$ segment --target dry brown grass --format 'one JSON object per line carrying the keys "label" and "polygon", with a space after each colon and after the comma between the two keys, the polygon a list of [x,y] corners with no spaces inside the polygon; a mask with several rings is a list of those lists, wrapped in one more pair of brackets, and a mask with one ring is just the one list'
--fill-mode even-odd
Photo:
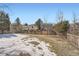
{"label": "dry brown grass", "polygon": [[39,39],[48,43],[51,45],[50,48],[50,50],[55,52],[57,55],[62,56],[78,56],[79,55],[79,51],[76,47],[72,46],[69,42],[63,39],[56,35],[30,35],[38,38],[39,38]]}

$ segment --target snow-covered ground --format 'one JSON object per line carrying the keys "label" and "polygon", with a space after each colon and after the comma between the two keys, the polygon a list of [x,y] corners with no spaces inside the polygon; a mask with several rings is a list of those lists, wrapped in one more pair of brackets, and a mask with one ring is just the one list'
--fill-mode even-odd
{"label": "snow-covered ground", "polygon": [[56,54],[55,53],[50,51],[48,45],[49,47],[49,44],[39,40],[38,38],[34,37],[30,37],[29,35],[17,34],[0,34],[0,55],[5,56],[55,56]]}

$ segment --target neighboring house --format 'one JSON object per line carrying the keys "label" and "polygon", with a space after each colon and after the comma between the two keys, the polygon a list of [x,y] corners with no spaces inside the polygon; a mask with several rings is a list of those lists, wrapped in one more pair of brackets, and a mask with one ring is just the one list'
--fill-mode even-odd
{"label": "neighboring house", "polygon": [[14,23],[10,25],[10,32],[14,33],[19,32],[32,31],[36,31],[38,29],[37,26],[33,25],[34,24],[30,25],[26,26],[27,25],[19,25],[18,27],[16,23]]}
{"label": "neighboring house", "polygon": [[28,26],[23,25],[22,27],[22,31],[28,31]]}
{"label": "neighboring house", "polygon": [[15,32],[19,31],[23,33],[36,33],[40,34],[38,33],[43,34],[56,34],[53,30],[53,25],[51,24],[47,24],[45,23],[41,25],[41,31],[39,31],[37,26],[34,24],[29,25],[25,26],[27,25],[23,25],[19,26],[22,28],[18,28],[17,26],[18,25],[14,23],[12,24],[11,25],[11,29],[10,29],[12,33],[17,33]]}
{"label": "neighboring house", "polygon": [[39,28],[35,25],[33,24],[28,26],[29,28],[29,30],[37,30]]}
{"label": "neighboring house", "polygon": [[36,26],[32,24],[32,25],[25,26],[25,25],[22,26],[22,30],[28,31],[33,30],[37,30],[38,29],[37,26]]}
{"label": "neighboring house", "polygon": [[38,27],[36,25],[32,24],[27,26],[23,25],[22,28],[23,31],[29,32],[29,33],[33,32],[37,33],[35,32],[39,33],[46,34],[52,34],[53,30],[52,32],[53,25],[51,24],[47,24],[45,23],[41,25],[41,31],[42,32],[38,31]]}
{"label": "neighboring house", "polygon": [[53,25],[51,24],[43,23],[45,24],[42,24],[41,28],[46,31],[49,30],[49,31],[52,30]]}
{"label": "neighboring house", "polygon": [[41,29],[43,33],[52,34],[56,34],[53,30],[53,24],[47,23],[43,23],[41,27]]}
{"label": "neighboring house", "polygon": [[79,32],[79,23],[74,23],[76,24],[70,24],[68,32],[72,34],[78,34]]}

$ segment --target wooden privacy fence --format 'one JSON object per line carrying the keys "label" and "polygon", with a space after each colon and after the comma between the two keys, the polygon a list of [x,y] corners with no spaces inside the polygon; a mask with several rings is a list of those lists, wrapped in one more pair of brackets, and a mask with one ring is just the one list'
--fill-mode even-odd
{"label": "wooden privacy fence", "polygon": [[73,45],[78,48],[79,48],[79,36],[71,34],[67,34],[67,40]]}

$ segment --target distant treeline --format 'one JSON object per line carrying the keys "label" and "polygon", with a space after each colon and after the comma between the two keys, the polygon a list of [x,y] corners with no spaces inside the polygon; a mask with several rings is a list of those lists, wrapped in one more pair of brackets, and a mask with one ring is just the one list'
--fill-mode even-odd
{"label": "distant treeline", "polygon": [[[37,27],[38,29],[36,30],[41,31],[43,31],[45,27],[46,29],[47,27],[46,31],[50,30],[49,29],[49,27],[51,27],[51,30],[57,32],[58,33],[67,34],[67,33],[69,30],[70,25],[68,20],[65,19],[63,13],[60,12],[57,17],[58,21],[58,22],[54,24],[52,22],[52,26],[49,26],[47,25],[51,23],[46,22],[43,22],[41,18],[37,18],[39,19],[35,22],[36,23],[32,25],[38,26]],[[5,11],[0,11],[0,32],[2,32],[2,34],[5,30],[9,31],[10,27],[11,23],[12,24],[10,20],[9,15],[4,12]],[[24,26],[28,26],[28,23],[22,24],[21,24],[20,18],[18,17],[17,17],[14,23],[15,25],[16,23],[17,30],[20,30],[20,32],[22,28],[20,27],[23,25]],[[73,19],[74,21],[73,24],[77,23],[76,22],[76,16],[74,14]],[[46,27],[43,26],[44,24],[45,26]],[[28,21],[27,19],[26,21]]]}

